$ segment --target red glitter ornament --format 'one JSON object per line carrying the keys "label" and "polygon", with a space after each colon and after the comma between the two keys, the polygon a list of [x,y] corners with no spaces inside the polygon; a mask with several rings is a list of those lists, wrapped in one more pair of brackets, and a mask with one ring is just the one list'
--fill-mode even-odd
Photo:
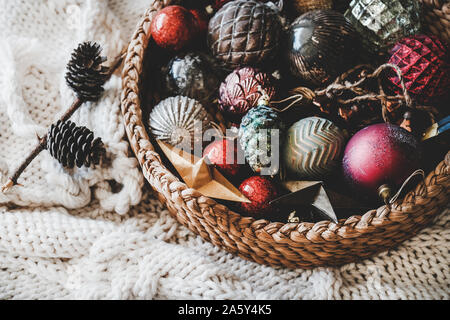
{"label": "red glitter ornament", "polygon": [[[238,177],[245,163],[245,159],[243,156],[243,152],[238,149],[240,147],[236,139],[220,139],[222,140],[217,140],[209,144],[205,149],[203,153],[203,156],[208,158],[209,162],[214,165],[220,172],[230,178]],[[238,154],[239,150],[241,152],[241,161],[239,161]]]}
{"label": "red glitter ornament", "polygon": [[400,186],[420,165],[421,151],[418,140],[409,132],[398,126],[384,123],[369,126],[361,130],[352,137],[348,143],[345,150],[343,160],[343,166],[344,174],[348,181],[358,190],[362,190],[372,195],[378,194],[379,189],[382,185],[386,185],[392,188]]}
{"label": "red glitter ornament", "polygon": [[274,96],[275,90],[273,86],[271,77],[267,74],[250,67],[246,67],[236,69],[226,77],[225,81],[220,85],[219,100],[220,109],[232,117],[230,120],[239,120],[253,107],[257,106],[258,102],[262,95],[260,90],[264,90],[268,95],[270,99]]}
{"label": "red glitter ornament", "polygon": [[150,26],[150,31],[153,38],[157,45],[163,48],[171,50],[180,50],[193,40],[198,33],[198,26],[195,18],[192,13],[182,6],[172,5],[173,6],[168,6],[159,11],[154,17]]}
{"label": "red glitter ornament", "polygon": [[[448,93],[450,85],[450,74],[448,49],[436,36],[420,35],[413,36],[404,38],[397,43],[390,52],[390,56],[389,63],[397,65],[401,69],[406,87],[413,99],[422,104],[429,104]],[[394,90],[397,94],[402,94],[402,91],[399,78],[393,73],[389,77],[390,82],[393,84]]]}
{"label": "red glitter ornament", "polygon": [[255,217],[260,217],[264,215],[268,215],[274,212],[275,208],[269,202],[279,197],[279,191],[276,185],[269,178],[262,176],[253,176],[243,181],[239,188],[240,192],[248,199],[252,202],[248,203],[241,203],[241,212],[248,215]]}

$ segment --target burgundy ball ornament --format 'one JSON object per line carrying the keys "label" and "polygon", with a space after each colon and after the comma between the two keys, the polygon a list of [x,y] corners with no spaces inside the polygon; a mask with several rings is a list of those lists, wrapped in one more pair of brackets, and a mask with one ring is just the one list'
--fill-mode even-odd
{"label": "burgundy ball ornament", "polygon": [[357,190],[362,191],[372,196],[379,195],[381,191],[380,187],[387,186],[393,196],[394,188],[398,188],[420,165],[421,154],[421,150],[419,142],[411,133],[400,127],[395,125],[384,123],[369,126],[359,131],[351,138],[346,147],[343,159],[343,168],[344,174],[349,183]]}
{"label": "burgundy ball ornament", "polygon": [[[390,56],[389,63],[397,65],[401,70],[406,88],[412,97],[420,104],[431,104],[448,93],[450,86],[450,69],[448,48],[437,37],[430,35],[417,35],[406,37],[397,42],[390,52]],[[399,77],[394,72],[388,77],[391,84],[397,94],[402,94],[402,90]]]}
{"label": "burgundy ball ornament", "polygon": [[247,203],[241,203],[240,211],[244,214],[255,217],[256,218],[273,213],[275,209],[270,203],[273,199],[274,200],[281,195],[278,188],[272,180],[264,176],[253,176],[243,181],[239,188],[240,192],[251,202]]}
{"label": "burgundy ball ornament", "polygon": [[184,7],[176,5],[171,5],[162,9],[156,14],[151,23],[150,28],[151,35],[158,46],[170,50],[180,50],[192,41],[198,33],[198,25],[192,13]]}
{"label": "burgundy ball ornament", "polygon": [[222,111],[229,115],[230,119],[238,121],[253,107],[257,106],[258,102],[262,95],[261,90],[266,92],[270,99],[275,95],[275,89],[273,85],[273,79],[267,73],[261,72],[256,69],[249,67],[242,68],[238,68],[228,75],[225,80],[221,85],[219,91],[219,105]]}
{"label": "burgundy ball ornament", "polygon": [[[239,177],[245,164],[245,159],[243,155],[243,151],[240,149],[240,145],[237,143],[237,139],[228,139],[224,138],[224,139],[214,141],[207,146],[202,155],[208,159],[209,163],[213,164],[221,173],[230,178],[234,178]],[[240,159],[238,155],[239,151],[242,159]]]}
{"label": "burgundy ball ornament", "polygon": [[306,13],[297,18],[291,25],[288,31],[288,37],[286,50],[287,54],[289,68],[292,75],[303,81],[316,86],[320,86],[328,84],[334,80],[343,72],[346,71],[356,64],[356,59],[360,49],[360,42],[358,33],[354,28],[344,17],[341,13],[331,10],[314,10]]}

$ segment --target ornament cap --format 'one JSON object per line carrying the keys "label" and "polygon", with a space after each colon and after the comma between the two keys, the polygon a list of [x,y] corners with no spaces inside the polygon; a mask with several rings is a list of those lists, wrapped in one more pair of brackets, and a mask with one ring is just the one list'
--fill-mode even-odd
{"label": "ornament cap", "polygon": [[389,185],[385,184],[382,184],[378,189],[378,193],[379,197],[383,200],[385,204],[388,204],[392,196],[392,189]]}
{"label": "ornament cap", "polygon": [[258,105],[260,106],[261,105],[269,106],[270,101],[270,97],[266,90],[264,90],[259,84],[258,86],[258,90],[261,95],[261,96],[258,101]]}

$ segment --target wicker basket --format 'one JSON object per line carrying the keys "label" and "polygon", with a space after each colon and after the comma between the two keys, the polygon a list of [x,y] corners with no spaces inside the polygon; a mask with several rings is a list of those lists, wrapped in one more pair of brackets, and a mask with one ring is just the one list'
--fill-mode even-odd
{"label": "wicker basket", "polygon": [[419,0],[423,6],[423,19],[425,30],[435,35],[442,40],[450,44],[450,2],[447,0]]}
{"label": "wicker basket", "polygon": [[[392,247],[413,236],[421,229],[432,222],[433,218],[443,210],[448,203],[450,179],[450,152],[446,157],[425,180],[403,198],[389,208],[385,206],[371,210],[362,215],[340,220],[338,224],[327,221],[316,223],[275,223],[243,216],[188,187],[168,170],[153,146],[144,126],[143,117],[143,101],[149,90],[148,81],[143,72],[145,59],[151,59],[151,52],[147,49],[149,36],[148,32],[151,19],[160,8],[172,2],[168,0],[153,1],[134,34],[130,43],[123,71],[122,113],[127,134],[132,148],[141,166],[145,177],[174,217],[181,223],[208,241],[234,254],[259,263],[275,266],[310,268],[320,266],[332,266],[360,260]],[[156,103],[158,99],[155,92],[150,92]]]}

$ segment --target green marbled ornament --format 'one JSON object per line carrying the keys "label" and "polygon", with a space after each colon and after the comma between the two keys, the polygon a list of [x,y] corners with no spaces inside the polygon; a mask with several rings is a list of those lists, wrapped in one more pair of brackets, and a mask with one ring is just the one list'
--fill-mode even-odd
{"label": "green marbled ornament", "polygon": [[279,156],[280,144],[284,130],[284,125],[278,112],[272,109],[264,99],[257,106],[251,109],[242,119],[239,131],[239,135],[241,146],[244,151],[245,157],[248,163],[254,172],[264,174],[268,174],[272,176],[278,173],[279,169]]}

